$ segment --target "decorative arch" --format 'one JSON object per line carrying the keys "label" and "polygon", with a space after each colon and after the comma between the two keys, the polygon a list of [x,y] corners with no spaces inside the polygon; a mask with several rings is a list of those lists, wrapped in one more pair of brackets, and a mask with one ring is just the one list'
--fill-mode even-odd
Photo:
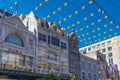
{"label": "decorative arch", "polygon": [[88,79],[91,80],[91,75],[92,74],[88,73]]}
{"label": "decorative arch", "polygon": [[24,43],[22,39],[19,35],[15,33],[10,33],[12,34],[7,35],[5,39],[5,43],[6,42],[17,45],[23,47],[24,47]]}
{"label": "decorative arch", "polygon": [[82,80],[85,80],[85,72],[82,72]]}

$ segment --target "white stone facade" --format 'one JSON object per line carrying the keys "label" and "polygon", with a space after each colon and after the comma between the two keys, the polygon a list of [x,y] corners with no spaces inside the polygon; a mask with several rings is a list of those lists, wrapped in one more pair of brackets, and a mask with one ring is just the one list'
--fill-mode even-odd
{"label": "white stone facade", "polygon": [[[4,67],[9,68],[13,68],[17,67],[25,69],[23,68],[32,68],[34,67],[35,51],[35,46],[34,48],[35,43],[34,36],[32,32],[28,31],[28,30],[21,21],[18,16],[14,15],[6,16],[4,15],[8,13],[2,12],[0,12],[1,15],[2,13],[0,20],[0,62],[1,64],[5,64],[6,66]],[[30,42],[32,43],[29,43]]]}
{"label": "white stone facade", "polygon": [[[28,30],[32,32],[36,37],[36,51],[35,49],[36,55],[36,67],[39,68],[53,71],[60,72],[68,72],[68,40],[67,36],[66,36],[64,31],[58,26],[54,23],[47,22],[41,19],[35,17],[33,13],[34,12],[29,12],[31,13],[22,20],[24,24],[24,26],[25,24],[27,28],[28,26]],[[22,18],[24,16],[21,16],[21,20]],[[54,40],[56,41],[53,41]]]}
{"label": "white stone facade", "polygon": [[18,15],[12,15],[4,11],[0,10],[0,68],[1,68],[9,70],[19,70],[25,72],[27,71],[30,72],[42,74],[50,74],[52,73],[58,76],[71,76],[73,75],[69,73],[68,60],[68,35],[67,37],[63,29],[56,25],[55,23],[47,22],[34,16],[33,12],[29,12],[31,13],[27,16],[24,16],[22,15],[18,17]]}
{"label": "white stone facade", "polygon": [[117,64],[118,66],[119,72],[120,70],[120,36],[116,36],[116,37],[111,38],[107,40],[96,43],[89,46],[84,47],[79,49],[79,51],[83,51],[83,55],[84,54],[95,51],[100,51],[102,53],[106,55],[106,59],[109,65]]}

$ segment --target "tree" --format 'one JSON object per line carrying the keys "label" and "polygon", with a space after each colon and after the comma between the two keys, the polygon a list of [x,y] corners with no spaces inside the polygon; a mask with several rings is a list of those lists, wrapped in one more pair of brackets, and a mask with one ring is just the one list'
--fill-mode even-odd
{"label": "tree", "polygon": [[67,80],[76,80],[76,76],[72,76],[72,77]]}

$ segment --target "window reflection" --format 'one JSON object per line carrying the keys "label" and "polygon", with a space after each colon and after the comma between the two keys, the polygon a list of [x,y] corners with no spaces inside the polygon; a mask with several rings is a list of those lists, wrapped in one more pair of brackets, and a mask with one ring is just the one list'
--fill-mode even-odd
{"label": "window reflection", "polygon": [[24,47],[23,40],[16,34],[10,34],[6,37],[5,42],[6,42],[14,44],[20,46]]}

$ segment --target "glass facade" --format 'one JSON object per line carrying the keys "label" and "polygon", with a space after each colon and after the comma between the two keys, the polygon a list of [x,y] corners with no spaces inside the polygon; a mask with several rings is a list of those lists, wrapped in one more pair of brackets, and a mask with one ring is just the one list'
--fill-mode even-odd
{"label": "glass facade", "polygon": [[5,38],[5,42],[11,43],[16,45],[24,47],[23,40],[16,34],[10,34]]}
{"label": "glass facade", "polygon": [[38,37],[39,41],[43,41],[46,42],[46,35],[44,35],[40,33],[39,32],[39,37],[38,35],[39,39]]}
{"label": "glass facade", "polygon": [[24,56],[12,53],[4,52],[2,52],[2,63],[5,64],[9,64],[15,67],[16,66],[23,66],[25,61],[24,60]]}
{"label": "glass facade", "polygon": [[[12,53],[6,52],[2,52],[1,56],[2,54],[2,63],[4,64],[8,64],[14,67],[19,66],[19,67],[23,66],[30,67],[32,66],[32,58],[30,57],[25,57],[24,55],[20,55]],[[26,61],[26,65],[25,63]]]}
{"label": "glass facade", "polygon": [[60,40],[54,37],[51,37],[51,43],[54,45],[59,47],[60,45]]}

